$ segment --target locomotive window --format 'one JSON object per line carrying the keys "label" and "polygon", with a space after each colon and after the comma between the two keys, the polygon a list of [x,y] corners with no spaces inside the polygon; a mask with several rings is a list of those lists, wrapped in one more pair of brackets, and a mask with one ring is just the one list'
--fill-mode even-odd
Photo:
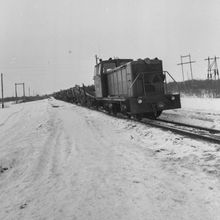
{"label": "locomotive window", "polygon": [[161,75],[156,75],[153,79],[153,83],[162,82],[164,81],[165,77],[163,74],[159,74]]}
{"label": "locomotive window", "polygon": [[103,73],[105,73],[115,68],[116,66],[116,64],[114,63],[104,63],[103,66]]}
{"label": "locomotive window", "polygon": [[121,61],[120,64],[120,66],[125,64],[129,62],[127,61]]}
{"label": "locomotive window", "polygon": [[98,65],[98,75],[101,75],[101,65]]}
{"label": "locomotive window", "polygon": [[101,65],[99,64],[100,65],[96,65],[94,71],[94,75],[100,75],[101,73]]}

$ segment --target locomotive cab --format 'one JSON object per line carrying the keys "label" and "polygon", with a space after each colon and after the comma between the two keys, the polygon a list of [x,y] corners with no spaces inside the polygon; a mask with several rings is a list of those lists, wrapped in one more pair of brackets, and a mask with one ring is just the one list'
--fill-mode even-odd
{"label": "locomotive cab", "polygon": [[108,89],[108,85],[107,74],[112,70],[133,60],[131,59],[111,59],[111,58],[108,60],[104,60],[104,61],[100,59],[98,64],[95,65],[94,74],[94,81],[95,87],[96,97],[99,98],[107,97],[109,94]]}

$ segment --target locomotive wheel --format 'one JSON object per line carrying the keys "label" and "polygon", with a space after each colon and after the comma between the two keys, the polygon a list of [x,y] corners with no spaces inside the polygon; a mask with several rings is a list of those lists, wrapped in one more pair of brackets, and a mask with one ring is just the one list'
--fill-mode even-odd
{"label": "locomotive wheel", "polygon": [[114,116],[118,115],[116,114],[120,112],[120,106],[116,105],[118,104],[113,104],[111,110],[111,112]]}
{"label": "locomotive wheel", "polygon": [[142,115],[141,114],[137,114],[133,116],[135,117],[134,118],[139,121],[142,120]]}
{"label": "locomotive wheel", "polygon": [[155,119],[161,115],[162,111],[157,111],[155,112],[147,113],[145,116],[150,119]]}
{"label": "locomotive wheel", "polygon": [[159,117],[161,115],[162,111],[162,110],[158,111],[157,110],[156,117]]}
{"label": "locomotive wheel", "polygon": [[114,109],[113,108],[111,112],[115,117],[117,115],[117,111]]}

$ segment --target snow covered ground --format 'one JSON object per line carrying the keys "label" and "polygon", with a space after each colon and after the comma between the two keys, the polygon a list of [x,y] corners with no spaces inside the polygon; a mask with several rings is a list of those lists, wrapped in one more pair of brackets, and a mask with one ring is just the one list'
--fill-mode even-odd
{"label": "snow covered ground", "polygon": [[174,110],[164,111],[160,118],[176,121],[192,124],[209,127],[210,128],[220,129],[220,99],[204,98],[186,97],[182,97],[181,100],[182,107],[183,108]]}
{"label": "snow covered ground", "polygon": [[[0,109],[0,219],[8,220],[27,219],[40,219],[103,220],[116,220],[120,219],[127,220],[175,220],[179,219],[192,220],[220,220],[220,146],[202,141],[192,139],[138,123],[123,119],[117,119],[102,113],[52,99],[15,105],[12,105],[8,108]],[[194,109],[192,105],[186,106],[191,101],[186,99],[183,102],[184,109],[169,111],[160,117],[181,118],[182,113],[196,121],[202,121],[207,124],[211,122],[213,127],[218,127],[214,119],[219,120],[218,108],[204,109],[199,108]]]}

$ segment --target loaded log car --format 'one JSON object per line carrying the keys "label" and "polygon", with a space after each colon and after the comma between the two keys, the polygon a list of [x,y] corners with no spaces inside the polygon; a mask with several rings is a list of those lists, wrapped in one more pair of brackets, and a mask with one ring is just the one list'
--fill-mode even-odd
{"label": "loaded log car", "polygon": [[100,106],[102,105],[106,110],[111,112],[114,114],[121,112],[130,116],[134,116],[138,118],[146,117],[155,118],[161,114],[163,110],[181,108],[180,99],[180,94],[168,94],[165,92],[166,88],[166,84],[165,80],[167,72],[163,72],[162,61],[156,58],[154,59],[140,59],[136,61],[129,59],[111,59],[103,61],[101,60],[95,67],[95,74],[94,78],[95,86],[95,92],[96,98]]}
{"label": "loaded log car", "polygon": [[65,90],[60,90],[60,91],[53,94],[54,98],[67,102],[73,103],[88,107],[95,106],[95,95],[94,86],[84,86],[84,84],[81,88],[79,85],[74,85],[76,86]]}
{"label": "loaded log car", "polygon": [[84,87],[76,86],[72,88],[55,93],[54,97],[61,100],[83,105],[89,107],[102,108],[109,112],[114,113],[112,114],[122,113],[130,117],[131,116],[141,119],[143,117],[156,118],[161,114],[163,110],[181,108],[180,99],[180,94],[170,94],[166,92],[166,78],[168,74],[173,79],[171,75],[167,72],[163,71],[162,65],[162,61],[156,58],[152,59],[147,58],[134,61],[131,59],[110,59],[106,60],[99,60],[95,66],[94,77],[94,87],[92,86]]}

